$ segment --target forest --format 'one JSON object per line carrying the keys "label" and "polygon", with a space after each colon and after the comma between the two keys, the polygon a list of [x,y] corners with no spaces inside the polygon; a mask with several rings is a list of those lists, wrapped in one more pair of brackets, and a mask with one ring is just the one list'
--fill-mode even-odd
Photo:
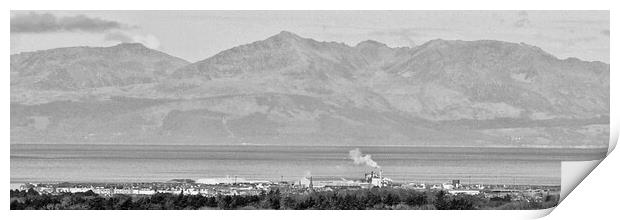
{"label": "forest", "polygon": [[127,195],[102,196],[90,191],[82,193],[41,194],[34,190],[10,190],[10,210],[186,210],[209,209],[266,209],[299,210],[315,209],[322,210],[366,210],[370,209],[379,210],[464,210],[487,209],[544,209],[556,206],[559,199],[557,195],[545,196],[541,202],[527,201],[515,201],[510,196],[490,198],[468,195],[451,195],[443,191],[420,191],[404,189],[386,188],[375,188],[371,189],[326,191],[310,191],[303,193],[284,193],[277,189],[262,192],[258,195],[221,195],[209,197],[200,195],[194,195],[159,193],[149,196]]}

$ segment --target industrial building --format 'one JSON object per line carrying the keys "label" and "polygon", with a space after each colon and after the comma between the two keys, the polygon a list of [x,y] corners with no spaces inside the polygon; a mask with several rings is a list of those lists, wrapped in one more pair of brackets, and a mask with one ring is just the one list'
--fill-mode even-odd
{"label": "industrial building", "polygon": [[383,176],[383,170],[380,170],[378,173],[374,171],[372,171],[369,173],[365,173],[364,180],[364,182],[369,183],[371,187],[380,187],[380,188],[388,186],[392,184],[392,180]]}

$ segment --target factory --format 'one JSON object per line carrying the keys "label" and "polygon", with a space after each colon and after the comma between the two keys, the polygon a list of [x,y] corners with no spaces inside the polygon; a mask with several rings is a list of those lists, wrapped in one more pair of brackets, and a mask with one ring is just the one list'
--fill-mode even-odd
{"label": "factory", "polygon": [[349,180],[342,178],[338,179],[328,178],[323,177],[323,178],[304,177],[295,183],[292,183],[292,185],[296,185],[303,188],[317,189],[326,188],[370,188],[379,187],[377,188],[387,187],[392,185],[392,180],[383,176],[382,170],[378,171],[371,171],[364,174],[363,178],[356,180]]}
{"label": "factory", "polygon": [[367,188],[375,187],[379,187],[380,188],[384,187],[389,186],[392,184],[392,180],[383,176],[383,170],[378,171],[380,172],[371,171],[370,173],[365,173],[364,178],[364,182],[371,185]]}

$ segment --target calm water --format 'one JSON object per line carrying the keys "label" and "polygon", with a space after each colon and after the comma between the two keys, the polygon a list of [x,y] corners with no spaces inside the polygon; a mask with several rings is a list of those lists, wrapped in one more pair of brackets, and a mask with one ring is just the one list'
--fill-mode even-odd
{"label": "calm water", "polygon": [[[299,179],[309,172],[316,177],[331,177],[353,179],[361,178],[369,168],[353,164],[348,157],[348,152],[357,147],[277,146],[144,146],[118,145],[24,145],[12,144],[11,149],[10,167],[11,182],[54,182],[59,181],[82,182],[139,182],[164,181],[176,178],[189,178],[194,179],[214,177],[237,176],[252,180],[259,179],[278,180],[283,176],[285,180]],[[474,183],[537,184],[560,185],[560,160],[590,160],[599,159],[605,155],[606,149],[533,149],[458,147],[359,147],[364,154],[371,154],[373,159],[384,169],[384,175],[396,181],[443,182],[452,179],[461,179],[463,183]]]}

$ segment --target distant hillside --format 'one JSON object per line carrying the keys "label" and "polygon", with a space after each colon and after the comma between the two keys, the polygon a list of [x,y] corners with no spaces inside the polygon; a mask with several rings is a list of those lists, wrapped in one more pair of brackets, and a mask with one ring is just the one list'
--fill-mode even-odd
{"label": "distant hillside", "polygon": [[[253,143],[268,144],[367,144],[380,145],[403,144],[439,145],[519,145],[606,146],[609,132],[609,65],[601,62],[586,62],[573,58],[561,60],[532,45],[495,41],[456,41],[434,40],[413,48],[391,48],[379,42],[368,40],[354,46],[333,42],[321,42],[284,31],[267,39],[229,49],[192,64],[137,45],[123,45],[107,48],[87,49],[66,48],[15,55],[11,59],[11,132],[12,142],[80,142],[225,144]],[[94,50],[112,56],[90,55],[98,59],[56,54],[56,50]],[[61,77],[51,69],[68,69],[68,65],[84,68],[86,72],[74,71]],[[38,58],[29,64],[25,55]],[[84,59],[91,60],[91,66],[83,65]],[[109,78],[98,80],[101,73]],[[61,56],[64,62],[53,61]],[[119,64],[126,61],[132,65]]]}
{"label": "distant hillside", "polygon": [[344,44],[331,42],[326,43],[300,37],[292,33],[284,31],[276,35],[264,40],[226,50],[214,56],[187,66],[176,71],[175,76],[179,78],[184,78],[194,76],[199,76],[207,79],[229,77],[257,77],[267,75],[278,75],[292,80],[296,79],[315,80],[324,81],[335,77],[340,78],[351,79],[356,70],[367,67],[369,63],[355,49]]}
{"label": "distant hillside", "polygon": [[125,43],[110,47],[80,47],[62,48],[11,55],[11,86],[33,88],[43,90],[70,90],[114,86],[123,86],[137,84],[158,82],[173,71],[180,67],[188,64],[188,62],[161,52],[147,48],[141,44],[135,43]]}

